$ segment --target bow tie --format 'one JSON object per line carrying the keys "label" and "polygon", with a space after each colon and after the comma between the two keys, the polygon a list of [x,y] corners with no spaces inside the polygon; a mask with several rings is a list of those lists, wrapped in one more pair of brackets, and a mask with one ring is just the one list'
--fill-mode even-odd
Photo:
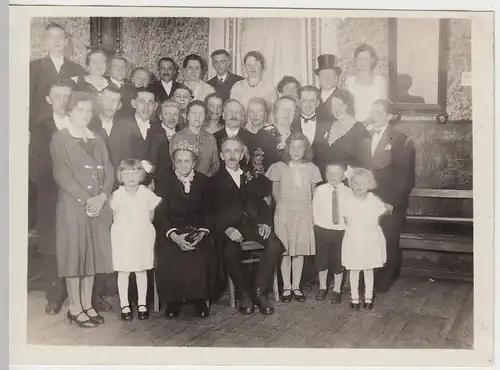
{"label": "bow tie", "polygon": [[223,78],[219,78],[219,82],[220,84],[224,84],[224,79]]}
{"label": "bow tie", "polygon": [[379,134],[384,130],[382,129],[373,129],[369,130],[370,137],[371,135],[372,137],[377,134]]}
{"label": "bow tie", "polygon": [[312,116],[308,118],[307,118],[303,116],[302,115],[302,119],[304,120],[304,123],[306,123],[310,121],[316,122],[316,115],[314,115]]}

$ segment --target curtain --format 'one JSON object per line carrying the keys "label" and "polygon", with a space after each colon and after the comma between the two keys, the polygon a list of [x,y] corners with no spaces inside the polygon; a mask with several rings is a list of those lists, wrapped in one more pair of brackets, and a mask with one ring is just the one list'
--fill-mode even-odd
{"label": "curtain", "polygon": [[301,84],[307,83],[307,59],[306,44],[305,19],[291,18],[244,18],[239,20],[240,31],[237,36],[237,55],[238,71],[241,75],[245,76],[243,65],[243,60],[246,53],[252,50],[260,51],[264,56],[265,62],[264,79],[276,86],[283,76],[288,75],[292,76],[298,79]]}

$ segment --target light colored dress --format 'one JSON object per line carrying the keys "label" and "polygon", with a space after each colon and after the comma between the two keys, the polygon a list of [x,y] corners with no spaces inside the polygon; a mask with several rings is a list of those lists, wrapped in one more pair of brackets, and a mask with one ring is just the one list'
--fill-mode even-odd
{"label": "light colored dress", "polygon": [[277,99],[277,93],[274,85],[262,80],[254,87],[250,86],[247,79],[242,79],[244,80],[237,81],[233,86],[230,92],[230,98],[237,100],[241,103],[246,110],[248,106],[249,101],[253,98],[258,97],[265,99],[268,104],[268,108],[271,109],[274,103]]}
{"label": "light colored dress", "polygon": [[120,271],[131,272],[147,270],[153,268],[154,256],[155,230],[150,220],[150,211],[154,210],[162,199],[156,195],[150,190],[141,184],[134,196],[127,192],[124,186],[122,186],[114,192],[110,204],[111,208],[114,212],[114,222],[111,228],[111,239],[113,267],[115,271]]}
{"label": "light colored dress", "polygon": [[368,193],[365,199],[359,198],[353,195],[346,198],[343,203],[342,216],[347,218],[347,228],[342,245],[342,265],[349,270],[358,270],[371,269],[383,266],[387,259],[386,252],[386,241],[379,223],[379,218],[386,210],[385,206],[381,200],[372,193]]}
{"label": "light colored dress", "polygon": [[353,95],[354,100],[355,120],[362,123],[368,119],[374,102],[379,99],[387,97],[387,91],[385,77],[375,74],[372,85],[361,85],[356,83],[355,75],[347,78],[346,86],[348,91]]}
{"label": "light colored dress", "polygon": [[314,232],[312,202],[312,185],[322,181],[321,175],[317,166],[310,162],[300,163],[293,163],[287,164],[281,161],[275,163],[270,166],[266,174],[269,179],[274,182],[280,182],[280,193],[278,197],[276,210],[274,218],[275,232],[283,244],[286,249],[285,255],[293,256],[300,255],[314,255],[316,251]]}

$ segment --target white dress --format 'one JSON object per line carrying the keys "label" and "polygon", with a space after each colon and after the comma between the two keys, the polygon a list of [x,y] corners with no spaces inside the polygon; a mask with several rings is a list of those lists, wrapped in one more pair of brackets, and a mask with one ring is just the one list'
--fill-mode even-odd
{"label": "white dress", "polygon": [[355,119],[359,122],[364,122],[369,116],[374,102],[379,99],[387,97],[387,91],[385,77],[375,74],[372,85],[361,85],[356,83],[355,75],[347,78],[347,90],[353,95],[354,101]]}
{"label": "white dress", "polygon": [[114,221],[111,228],[112,261],[114,270],[128,272],[143,271],[153,268],[154,258],[155,230],[150,220],[150,211],[154,210],[161,200],[157,195],[143,185],[140,185],[135,195],[130,195],[123,185],[113,193],[110,205],[114,213]]}
{"label": "white dress", "polygon": [[347,227],[342,246],[342,265],[349,270],[358,270],[371,269],[383,266],[387,259],[386,252],[386,241],[379,223],[379,218],[386,210],[385,206],[379,198],[371,193],[368,193],[365,199],[361,199],[353,195],[346,197],[342,211],[342,216],[347,218]]}

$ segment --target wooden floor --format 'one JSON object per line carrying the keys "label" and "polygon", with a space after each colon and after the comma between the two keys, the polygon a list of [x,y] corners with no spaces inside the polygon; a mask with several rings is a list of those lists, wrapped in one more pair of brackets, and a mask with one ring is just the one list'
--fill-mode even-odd
{"label": "wooden floor", "polygon": [[128,324],[122,322],[117,312],[104,314],[107,323],[95,329],[82,329],[70,325],[65,318],[66,305],[58,316],[49,316],[44,313],[45,296],[40,290],[28,293],[28,344],[77,345],[158,346],[241,347],[288,347],[327,348],[445,348],[468,349],[473,347],[473,289],[470,283],[447,281],[432,281],[427,279],[406,277],[399,279],[389,293],[377,295],[374,311],[356,311],[349,307],[349,297],[346,292],[341,305],[331,305],[329,301],[319,302],[314,301],[315,291],[307,292],[308,300],[304,303],[293,302],[288,304],[277,303],[275,315],[264,316],[256,311],[253,315],[243,316],[230,307],[227,296],[212,306],[211,317],[206,319],[191,317],[192,309],[187,305],[179,318],[172,320],[166,319],[162,313],[154,313],[148,321],[134,321]]}

